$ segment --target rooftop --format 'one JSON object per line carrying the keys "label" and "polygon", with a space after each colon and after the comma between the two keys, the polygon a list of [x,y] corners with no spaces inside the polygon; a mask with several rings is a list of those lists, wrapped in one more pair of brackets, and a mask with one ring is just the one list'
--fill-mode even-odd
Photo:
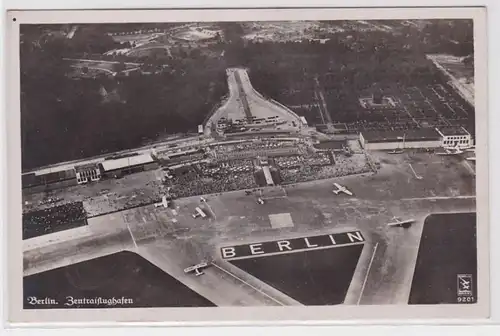
{"label": "rooftop", "polygon": [[[344,148],[344,146],[347,146],[347,141],[345,140],[328,140],[326,141],[320,141],[318,144],[314,145],[315,148],[320,149],[334,149],[340,150]],[[364,137],[364,132],[363,135]]]}
{"label": "rooftop", "polygon": [[464,135],[468,135],[469,133],[462,127],[445,127],[439,129],[439,132],[446,136]]}
{"label": "rooftop", "polygon": [[153,158],[148,154],[141,155],[133,156],[122,158],[102,161],[102,166],[105,171],[110,171],[123,168],[141,165],[142,164],[146,164],[154,162]]}
{"label": "rooftop", "polygon": [[372,131],[360,132],[365,140],[365,141],[373,143],[380,142],[398,141],[402,141],[404,136],[405,141],[440,140],[441,138],[440,134],[434,129],[430,128],[422,128],[424,129],[412,130],[405,130],[383,131]]}
{"label": "rooftop", "polygon": [[76,165],[75,167],[75,171],[78,172],[85,171],[91,169],[97,169],[98,167],[98,163],[87,163],[89,164]]}

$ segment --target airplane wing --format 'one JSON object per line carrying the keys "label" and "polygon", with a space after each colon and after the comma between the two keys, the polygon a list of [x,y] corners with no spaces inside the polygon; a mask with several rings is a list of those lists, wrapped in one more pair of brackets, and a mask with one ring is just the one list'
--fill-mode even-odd
{"label": "airplane wing", "polygon": [[345,188],[344,189],[343,191],[347,194],[351,196],[354,194],[349,190]]}
{"label": "airplane wing", "polygon": [[336,188],[341,189],[342,189],[341,185],[339,185],[339,184],[335,182],[336,183],[333,183]]}
{"label": "airplane wing", "polygon": [[196,270],[197,269],[204,268],[208,267],[208,263],[206,262],[201,262],[201,263],[185,268],[184,271],[185,273],[189,273]]}

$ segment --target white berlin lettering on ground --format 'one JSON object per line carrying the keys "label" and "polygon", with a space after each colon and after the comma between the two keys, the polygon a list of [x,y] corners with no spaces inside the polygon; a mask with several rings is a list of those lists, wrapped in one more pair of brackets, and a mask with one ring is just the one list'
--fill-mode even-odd
{"label": "white berlin lettering on ground", "polygon": [[223,258],[230,258],[236,256],[235,249],[236,248],[230,247],[224,247],[223,249],[222,247],[222,252]]}
{"label": "white berlin lettering on ground", "polygon": [[316,244],[310,244],[309,240],[307,239],[309,238],[303,238],[305,242],[307,247],[310,248],[314,247],[318,247],[318,245]]}
{"label": "white berlin lettering on ground", "polygon": [[353,243],[355,242],[354,240],[360,241],[360,242],[364,241],[362,235],[361,237],[361,233],[358,231],[354,233],[348,232],[347,235],[351,242]]}
{"label": "white berlin lettering on ground", "polygon": [[[280,251],[265,251],[262,246],[262,243],[256,243],[248,245],[247,246],[251,255],[260,255],[270,253],[292,251],[294,250],[291,245],[291,241],[287,240],[281,240],[279,241],[271,242],[276,244],[279,250]],[[364,239],[359,230],[354,232],[348,232],[342,233],[349,239],[350,243],[364,242]],[[223,247],[221,249],[222,257],[225,259],[237,257],[236,251],[235,247]],[[309,240],[314,237],[305,237],[301,239],[305,242],[305,247],[295,248],[299,250],[302,249],[310,249],[320,247],[319,243]],[[321,244],[321,247],[325,247],[330,245],[337,245],[336,241],[333,234],[328,234],[330,244],[326,243],[327,242]]]}
{"label": "white berlin lettering on ground", "polygon": [[279,241],[277,242],[278,246],[278,247],[280,251],[284,251],[284,247],[285,248],[288,250],[292,250],[292,248],[290,246],[290,242],[288,241]]}
{"label": "white berlin lettering on ground", "polygon": [[261,248],[262,244],[251,244],[253,245],[249,245],[250,249],[252,255],[260,254],[264,254],[265,253]]}

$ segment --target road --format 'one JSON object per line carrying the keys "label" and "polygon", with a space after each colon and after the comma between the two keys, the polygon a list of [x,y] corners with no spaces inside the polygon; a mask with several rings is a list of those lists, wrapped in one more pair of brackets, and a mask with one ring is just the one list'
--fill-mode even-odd
{"label": "road", "polygon": [[[251,116],[259,118],[265,118],[273,116],[278,116],[287,121],[287,123],[279,126],[281,129],[300,130],[302,123],[298,115],[284,106],[278,103],[265,98],[253,88],[246,70],[239,68],[230,68],[226,70],[229,90],[229,96],[219,109],[218,108],[205,124],[205,135],[209,135],[215,130],[211,129],[212,124],[216,124],[219,119],[225,117],[232,120],[249,118]],[[294,127],[292,122],[296,122]]]}

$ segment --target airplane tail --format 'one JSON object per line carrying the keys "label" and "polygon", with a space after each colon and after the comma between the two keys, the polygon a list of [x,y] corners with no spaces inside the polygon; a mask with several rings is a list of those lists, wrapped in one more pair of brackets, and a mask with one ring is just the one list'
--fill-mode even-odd
{"label": "airplane tail", "polygon": [[333,190],[333,191],[337,196],[339,194],[341,190]]}

